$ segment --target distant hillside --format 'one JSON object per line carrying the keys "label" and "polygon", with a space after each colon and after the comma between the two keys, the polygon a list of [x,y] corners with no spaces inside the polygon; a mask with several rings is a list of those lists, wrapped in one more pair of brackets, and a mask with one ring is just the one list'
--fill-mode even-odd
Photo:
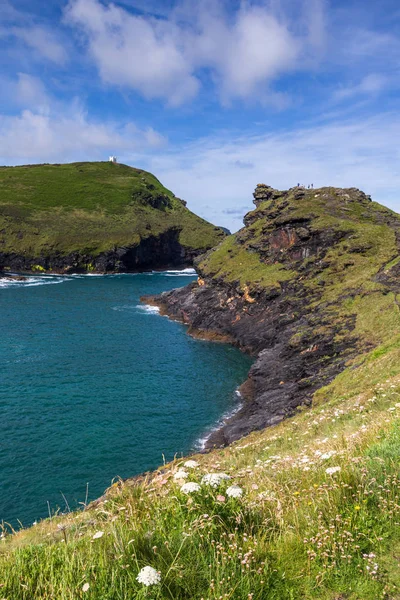
{"label": "distant hillside", "polygon": [[82,271],[128,271],[167,266],[191,264],[194,257],[215,246],[225,235],[221,228],[215,227],[189,211],[183,202],[167,189],[151,173],[124,165],[105,162],[86,162],[60,165],[32,165],[0,168],[0,269],[26,270]]}

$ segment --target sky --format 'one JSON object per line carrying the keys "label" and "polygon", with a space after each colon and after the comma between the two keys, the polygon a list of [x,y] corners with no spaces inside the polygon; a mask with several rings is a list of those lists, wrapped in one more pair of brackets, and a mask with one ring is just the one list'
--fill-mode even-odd
{"label": "sky", "polygon": [[106,160],[115,154],[120,162],[151,171],[176,195],[186,200],[190,209],[210,221],[235,231],[242,226],[243,215],[252,208],[252,193],[258,182],[282,189],[302,184],[358,187],[382,203],[400,212],[400,9],[399,0],[189,0],[122,0],[111,3],[105,0],[0,0],[0,165]]}

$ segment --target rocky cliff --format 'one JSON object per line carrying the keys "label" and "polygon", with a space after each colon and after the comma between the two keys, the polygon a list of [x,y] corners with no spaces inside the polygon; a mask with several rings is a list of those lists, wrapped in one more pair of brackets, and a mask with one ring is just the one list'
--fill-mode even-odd
{"label": "rocky cliff", "polygon": [[260,183],[254,194],[255,209],[244,217],[245,228],[226,239],[197,262],[198,282],[149,300],[160,305],[166,313],[188,324],[191,334],[230,341],[255,356],[255,361],[242,388],[244,403],[241,410],[210,438],[208,445],[224,445],[252,431],[277,423],[303,405],[311,404],[317,391],[332,381],[345,369],[357,369],[373,351],[385,344],[397,343],[400,332],[399,307],[396,294],[400,289],[400,259],[399,254],[400,216],[373,201],[359,189],[324,188],[308,190],[298,187],[282,192]]}
{"label": "rocky cliff", "polygon": [[194,258],[219,243],[225,236],[224,231],[203,220],[186,208],[186,202],[176,197],[150,173],[121,164],[87,162],[61,165],[37,165],[0,168],[0,270],[74,272],[132,271],[192,264]]}

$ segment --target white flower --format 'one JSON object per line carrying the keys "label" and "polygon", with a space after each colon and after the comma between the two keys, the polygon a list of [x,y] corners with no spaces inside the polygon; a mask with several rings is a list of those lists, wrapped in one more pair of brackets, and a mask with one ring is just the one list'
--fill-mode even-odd
{"label": "white flower", "polygon": [[231,479],[230,478],[230,476],[224,473],[211,473],[203,476],[202,481],[202,483],[209,485],[214,488],[218,487],[221,483],[222,481]]}
{"label": "white flower", "polygon": [[181,488],[180,487],[182,493],[188,494],[190,493],[199,491],[201,488],[201,487],[198,483],[192,482],[188,482],[184,484],[183,484]]}
{"label": "white flower", "polygon": [[184,463],[184,467],[189,468],[194,468],[198,467],[199,463],[194,460],[189,460]]}
{"label": "white flower", "polygon": [[174,475],[174,479],[177,480],[185,479],[188,477],[189,473],[183,470],[178,470]]}
{"label": "white flower", "polygon": [[99,531],[97,532],[93,535],[93,539],[97,539],[101,538],[104,534],[104,532],[103,531]]}
{"label": "white flower", "polygon": [[82,591],[85,592],[87,592],[88,591],[90,587],[89,583],[85,583],[82,587]]}
{"label": "white flower", "polygon": [[138,582],[146,586],[155,585],[159,584],[161,581],[161,574],[157,570],[150,566],[147,566],[142,568],[136,578]]}
{"label": "white flower", "polygon": [[341,469],[341,467],[337,466],[335,467],[330,467],[326,469],[326,473],[330,475],[339,472]]}
{"label": "white flower", "polygon": [[243,489],[236,485],[232,485],[226,489],[226,492],[227,496],[234,498],[240,498],[243,494]]}
{"label": "white flower", "polygon": [[327,460],[331,458],[337,452],[333,451],[330,451],[321,455],[320,456],[321,460]]}

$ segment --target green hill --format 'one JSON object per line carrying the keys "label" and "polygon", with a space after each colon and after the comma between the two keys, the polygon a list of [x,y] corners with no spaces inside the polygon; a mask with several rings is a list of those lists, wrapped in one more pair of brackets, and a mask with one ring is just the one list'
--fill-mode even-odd
{"label": "green hill", "polygon": [[59,165],[33,165],[0,168],[0,267],[24,270],[83,270],[106,271],[131,270],[176,264],[190,264],[194,257],[217,244],[225,235],[222,230],[211,225],[188,210],[184,202],[177,198],[150,173],[121,164],[85,162]]}
{"label": "green hill", "polygon": [[[12,535],[6,525],[0,547],[0,596],[7,600],[71,600],[87,598],[94,600],[166,599],[179,600],[400,600],[400,472],[400,313],[398,296],[400,281],[399,237],[400,217],[356,189],[276,190],[260,185],[255,194],[256,209],[245,216],[245,227],[199,260],[199,282],[154,298],[168,313],[185,321],[193,334],[229,340],[258,356],[243,387],[244,405],[213,441],[232,444],[194,456],[161,466],[156,472],[113,484],[104,496],[81,512],[56,516]],[[146,566],[155,569],[153,585],[146,587],[138,573]]]}

